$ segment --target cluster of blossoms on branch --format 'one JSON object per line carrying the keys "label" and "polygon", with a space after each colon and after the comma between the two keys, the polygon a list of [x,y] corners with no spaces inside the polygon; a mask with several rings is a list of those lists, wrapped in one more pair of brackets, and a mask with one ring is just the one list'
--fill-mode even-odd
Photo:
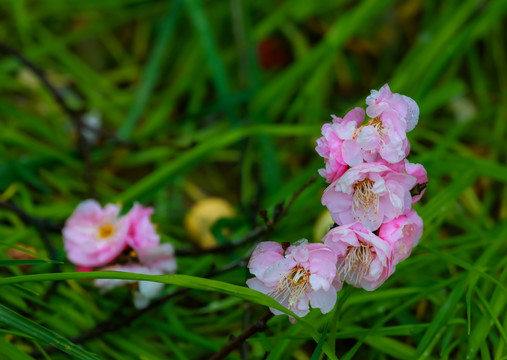
{"label": "cluster of blossoms on branch", "polygon": [[[86,200],[79,204],[71,216],[67,219],[63,231],[63,236],[68,259],[76,265],[79,271],[91,271],[104,270],[119,271],[153,275],[161,275],[174,273],[177,267],[174,255],[174,249],[170,243],[160,243],[160,237],[157,233],[155,226],[150,219],[153,209],[144,207],[136,203],[126,215],[120,216],[121,207],[113,204],[107,204],[103,209],[96,200]],[[110,279],[96,279],[93,284],[105,291],[124,285],[132,287],[134,291],[134,303],[137,308],[146,307],[151,299],[157,296],[164,284],[154,282]]]}
{"label": "cluster of blossoms on branch", "polygon": [[[406,133],[412,130],[418,122],[419,109],[415,101],[406,96],[392,93],[387,83],[379,91],[373,90],[366,99],[367,109],[354,108],[342,118],[332,115],[332,122],[323,125],[321,138],[317,140],[316,152],[325,159],[325,168],[318,171],[329,184],[322,197],[322,204],[327,207],[336,225],[324,237],[321,243],[309,243],[306,239],[289,246],[284,246],[275,242],[263,242],[256,247],[249,262],[249,270],[255,277],[246,281],[249,287],[269,295],[299,316],[305,316],[309,311],[309,305],[326,313],[334,307],[338,292],[342,287],[343,282],[370,291],[379,287],[395,270],[396,265],[408,257],[422,235],[423,222],[411,206],[422,197],[427,181],[427,173],[422,165],[409,163],[406,158],[411,148]],[[271,309],[274,314],[282,314],[275,309]]]}

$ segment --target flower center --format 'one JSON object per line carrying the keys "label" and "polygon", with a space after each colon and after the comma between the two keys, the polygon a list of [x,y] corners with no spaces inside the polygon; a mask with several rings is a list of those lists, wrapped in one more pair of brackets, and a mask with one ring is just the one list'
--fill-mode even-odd
{"label": "flower center", "polygon": [[359,182],[358,181],[354,186],[353,200],[356,211],[357,210],[363,207],[365,210],[364,218],[368,214],[369,210],[373,210],[378,215],[379,203],[379,195],[373,192],[373,188],[375,183],[371,180],[367,178]]}
{"label": "flower center", "polygon": [[108,238],[113,234],[114,230],[114,228],[112,224],[106,223],[99,228],[98,233],[100,239],[104,239]]}
{"label": "flower center", "polygon": [[371,264],[375,257],[375,256],[372,250],[372,246],[361,242],[359,246],[348,246],[346,257],[339,262],[337,266],[337,275],[341,280],[357,286],[369,272]]}
{"label": "flower center", "polygon": [[381,133],[383,129],[383,125],[380,119],[380,117],[376,117],[372,119],[371,120],[370,118],[366,125],[367,126],[372,126],[376,129],[378,133]]}
{"label": "flower center", "polygon": [[382,122],[379,117],[376,117],[372,119],[369,119],[367,123],[363,125],[362,125],[355,130],[353,137],[353,139],[356,139],[357,137],[361,132],[365,126],[372,126],[381,136],[383,139],[383,126]]}
{"label": "flower center", "polygon": [[268,295],[272,297],[283,305],[285,301],[288,301],[288,308],[294,307],[307,288],[309,282],[310,272],[302,267],[296,266],[288,271],[284,274],[282,274],[282,278],[277,282],[275,290]]}

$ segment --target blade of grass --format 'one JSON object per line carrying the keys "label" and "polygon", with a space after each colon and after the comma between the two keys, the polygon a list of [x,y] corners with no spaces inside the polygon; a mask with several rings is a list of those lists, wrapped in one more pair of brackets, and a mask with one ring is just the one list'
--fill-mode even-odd
{"label": "blade of grass", "polygon": [[209,156],[216,150],[237,142],[249,136],[263,135],[280,136],[307,136],[309,132],[313,132],[316,128],[307,126],[273,125],[261,125],[237,129],[229,132],[220,137],[212,138],[189,150],[176,159],[171,161],[164,166],[154,171],[119,195],[116,200],[125,203],[148,198],[148,194],[154,194],[163,187],[172,182],[173,178],[194,166],[201,160]]}
{"label": "blade of grass", "polygon": [[26,318],[14,311],[0,304],[0,322],[9,327],[24,333],[33,338],[49,345],[57,348],[73,357],[74,359],[87,360],[99,360],[100,358],[84,350],[60,335]]}
{"label": "blade of grass", "polygon": [[311,356],[310,360],[318,360],[322,352],[322,348],[325,342],[327,336],[329,325],[329,321],[327,321],[325,326],[321,334],[321,338],[320,338],[314,351]]}
{"label": "blade of grass", "polygon": [[505,343],[506,342],[507,344],[507,336],[497,316],[494,312],[490,305],[482,293],[477,287],[475,291],[481,301],[487,312],[491,318],[491,319],[497,328],[502,337]]}
{"label": "blade of grass", "polygon": [[440,192],[438,197],[435,197],[431,200],[420,210],[419,214],[425,223],[431,222],[437,217],[441,215],[459,196],[462,192],[472,185],[476,178],[476,174],[475,170],[470,170],[447,186],[444,190]]}
{"label": "blade of grass", "polygon": [[[471,275],[470,273],[466,276],[455,286],[445,302],[440,308],[433,320],[431,325],[428,329],[419,343],[413,359],[419,359],[423,354],[441,328],[445,326],[465,292],[467,284],[472,281],[474,276],[479,276],[475,273]],[[479,268],[485,265],[503,244],[504,239],[507,234],[507,222],[487,249],[482,254],[474,264],[475,267]]]}
{"label": "blade of grass", "polygon": [[175,0],[169,10],[167,16],[163,20],[150,56],[150,58],[145,68],[142,81],[139,87],[136,98],[124,122],[119,129],[117,133],[119,138],[127,140],[136,126],[146,106],[156,84],[156,82],[160,77],[160,70],[165,50],[171,38],[179,16],[182,0]]}
{"label": "blade of grass", "polygon": [[1,348],[0,359],[10,360],[8,359],[25,360],[33,360],[33,358],[29,356],[19,349],[14,345],[8,342],[2,337],[0,337],[0,350]]}
{"label": "blade of grass", "polygon": [[[185,5],[189,13],[192,22],[198,33],[200,40],[205,52],[207,61],[212,73],[215,87],[221,99],[227,99],[229,96],[229,92],[226,73],[224,65],[218,53],[215,42],[212,36],[213,32],[207,19],[200,0],[185,0]],[[226,109],[229,116],[229,120],[236,121],[236,114],[229,108]]]}
{"label": "blade of grass", "polygon": [[[185,275],[150,275],[113,271],[98,271],[94,272],[37,274],[33,275],[15,276],[0,279],[0,285],[13,284],[17,284],[27,282],[31,282],[79,279],[116,279],[140,281],[150,281],[180,286],[199,290],[220,292],[228,295],[240,297],[242,299],[279,310],[288,315],[293,317],[303,324],[310,333],[316,342],[320,339],[320,335],[313,325],[305,319],[298,316],[291,311],[285,308],[272,298],[262,293],[248,288],[230,284],[220,281]],[[333,359],[337,358],[330,350],[326,343],[323,349],[327,356]]]}

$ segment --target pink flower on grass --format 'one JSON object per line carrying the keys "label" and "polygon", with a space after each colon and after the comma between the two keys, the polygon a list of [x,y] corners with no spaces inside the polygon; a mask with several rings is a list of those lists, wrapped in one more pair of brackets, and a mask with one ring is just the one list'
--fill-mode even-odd
{"label": "pink flower on grass", "polygon": [[136,250],[147,247],[154,247],[159,245],[160,241],[160,237],[156,231],[155,225],[151,222],[150,218],[153,212],[153,208],[149,207],[144,207],[137,203],[135,203],[133,207],[126,216],[129,223],[129,228],[127,236],[127,244]]}
{"label": "pink flower on grass", "polygon": [[336,281],[341,282],[345,281],[351,285],[371,291],[379,287],[393,273],[392,262],[392,245],[366,229],[359,223],[349,224],[349,225],[336,227],[330,230],[322,240],[325,244],[334,251],[337,257],[337,266],[336,270],[337,274]]}
{"label": "pink flower on grass", "polygon": [[406,259],[410,255],[412,248],[417,245],[422,235],[423,229],[423,224],[422,220],[414,210],[411,210],[407,215],[403,215],[389,222],[382,225],[379,230],[379,237],[390,243],[393,248],[393,258],[392,263],[394,268],[396,264]]}
{"label": "pink flower on grass", "polygon": [[351,139],[354,131],[364,120],[364,110],[360,108],[355,108],[347,113],[343,119],[332,115],[334,122],[324,124],[322,128],[322,137],[317,140],[316,152],[325,159],[326,169],[319,169],[319,174],[325,178],[327,183],[331,183],[335,181],[347,170],[349,166],[353,166],[362,162],[360,150]]}
{"label": "pink flower on grass", "polygon": [[357,147],[361,149],[362,158],[367,162],[377,161],[382,159],[390,163],[395,163],[404,159],[408,154],[410,150],[410,145],[406,135],[406,124],[400,120],[399,116],[393,112],[387,112],[378,117],[369,119],[367,123],[359,127],[355,132],[354,137]]}
{"label": "pink flower on grass", "polygon": [[109,204],[102,208],[98,202],[94,200],[87,200],[80,203],[69,219],[67,220],[63,230],[63,235],[67,256],[74,264],[84,267],[94,267],[106,265],[117,257],[126,248],[126,236],[128,229],[128,223],[125,218],[119,217],[120,207],[116,205]]}
{"label": "pink flower on grass", "polygon": [[393,94],[386,83],[383,87],[378,90],[371,90],[371,94],[366,99],[367,108],[366,111],[367,115],[372,118],[381,117],[385,114],[391,113],[405,124],[404,132],[410,132],[417,124],[419,116],[419,109],[417,103],[409,97],[395,93]]}
{"label": "pink flower on grass", "polygon": [[409,154],[410,146],[406,133],[414,128],[418,121],[419,111],[417,104],[411,99],[399,94],[392,94],[387,84],[378,91],[373,90],[366,100],[367,106],[366,113],[370,118],[365,125],[361,125],[362,121],[357,124],[356,128],[338,132],[339,139],[351,141],[343,151],[343,156],[348,158],[348,163],[372,162],[382,160],[391,163],[396,163],[403,160]]}
{"label": "pink flower on grass", "polygon": [[414,204],[420,200],[425,191],[428,180],[427,173],[423,165],[410,163],[406,158],[405,160],[395,164],[385,164],[395,171],[401,173],[405,173],[410,175],[416,178],[416,183],[411,190],[412,200],[412,204]]}
{"label": "pink flower on grass", "polygon": [[[133,262],[122,265],[113,265],[100,270],[120,271],[151,275],[160,275],[171,274],[175,272],[177,267],[174,255],[174,248],[168,242],[154,247],[146,247],[141,249],[136,252],[137,262]],[[114,279],[95,279],[94,284],[105,292],[117,287],[125,285],[132,285],[134,289],[134,305],[139,309],[147,306],[151,300],[157,296],[163,287],[163,283],[147,281],[124,280]]]}
{"label": "pink flower on grass", "polygon": [[[313,308],[320,308],[323,314],[331,311],[335,304],[337,296],[337,290],[341,290],[341,283],[333,284],[336,273],[336,256],[332,250],[323,244],[309,243],[304,239],[287,248],[285,252],[282,246],[275,242],[262,242],[255,248],[248,265],[250,271],[255,277],[247,281],[248,287],[267,294],[299,316],[305,316],[309,311],[309,302]],[[276,316],[284,313],[272,308],[270,309]]]}
{"label": "pink flower on grass", "polygon": [[418,202],[423,195],[425,191],[428,180],[427,173],[423,165],[419,164],[412,164],[405,160],[405,169],[408,174],[416,178],[416,184],[414,189],[412,189],[412,204]]}
{"label": "pink flower on grass", "polygon": [[361,164],[350,169],[338,180],[331,184],[325,191],[322,197],[322,204],[328,208],[333,219],[338,225],[345,225],[358,222],[371,231],[378,229],[382,223],[391,221],[399,216],[407,213],[411,208],[412,198],[410,192],[416,182],[416,178],[405,173],[396,172],[381,162]]}

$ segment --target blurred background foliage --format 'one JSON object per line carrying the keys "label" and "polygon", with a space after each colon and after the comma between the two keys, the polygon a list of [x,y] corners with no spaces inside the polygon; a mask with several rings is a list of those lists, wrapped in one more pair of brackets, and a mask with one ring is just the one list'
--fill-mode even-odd
{"label": "blurred background foliage", "polygon": [[[505,43],[506,0],[319,1],[87,0],[0,0],[0,39],[42,70],[69,108],[65,112],[33,71],[2,46],[0,52],[0,198],[4,209],[0,210],[0,272],[5,276],[75,270],[65,258],[60,234],[41,225],[40,218],[58,227],[81,201],[93,196],[102,202],[121,202],[127,210],[135,200],[155,207],[154,219],[163,238],[184,251],[237,241],[263,223],[257,213],[264,208],[271,217],[278,202],[288,199],[324,165],[313,149],[323,123],[363,103],[370,90],[388,83],[393,91],[413,97],[422,109],[418,126],[409,135],[412,150],[409,161],[423,163],[430,177],[426,195],[416,209],[425,220],[425,232],[419,246],[380,289],[369,293],[356,288],[340,294],[342,310],[334,314],[310,313],[309,318],[320,332],[330,323],[328,342],[340,359],[506,359],[507,174],[507,59]],[[103,359],[205,359],[260,316],[266,309],[235,297],[193,290],[169,300],[125,325],[81,343],[86,350]],[[26,359],[47,345],[32,323],[19,327],[28,318],[66,338],[73,338],[105,322],[114,322],[135,312],[126,287],[101,295],[89,281],[68,280],[55,286],[45,282],[1,286],[0,302],[16,314],[1,310],[0,359]],[[320,349],[301,324],[291,325],[286,317],[274,317],[265,332],[258,333],[230,358],[280,359],[318,359]],[[329,225],[319,199],[326,184],[320,178],[302,192],[268,238],[275,241],[319,240]],[[178,257],[179,273],[200,276],[247,257],[254,241],[218,254]],[[249,274],[243,265],[220,275],[217,279],[242,286]],[[80,358],[57,351],[44,356],[48,359]],[[25,266],[12,266],[11,259],[25,259]],[[207,233],[210,224],[223,217],[213,228],[214,237]],[[9,210],[9,205],[22,210],[29,218]],[[57,265],[28,259],[63,261]],[[163,293],[175,292],[170,285]]]}

